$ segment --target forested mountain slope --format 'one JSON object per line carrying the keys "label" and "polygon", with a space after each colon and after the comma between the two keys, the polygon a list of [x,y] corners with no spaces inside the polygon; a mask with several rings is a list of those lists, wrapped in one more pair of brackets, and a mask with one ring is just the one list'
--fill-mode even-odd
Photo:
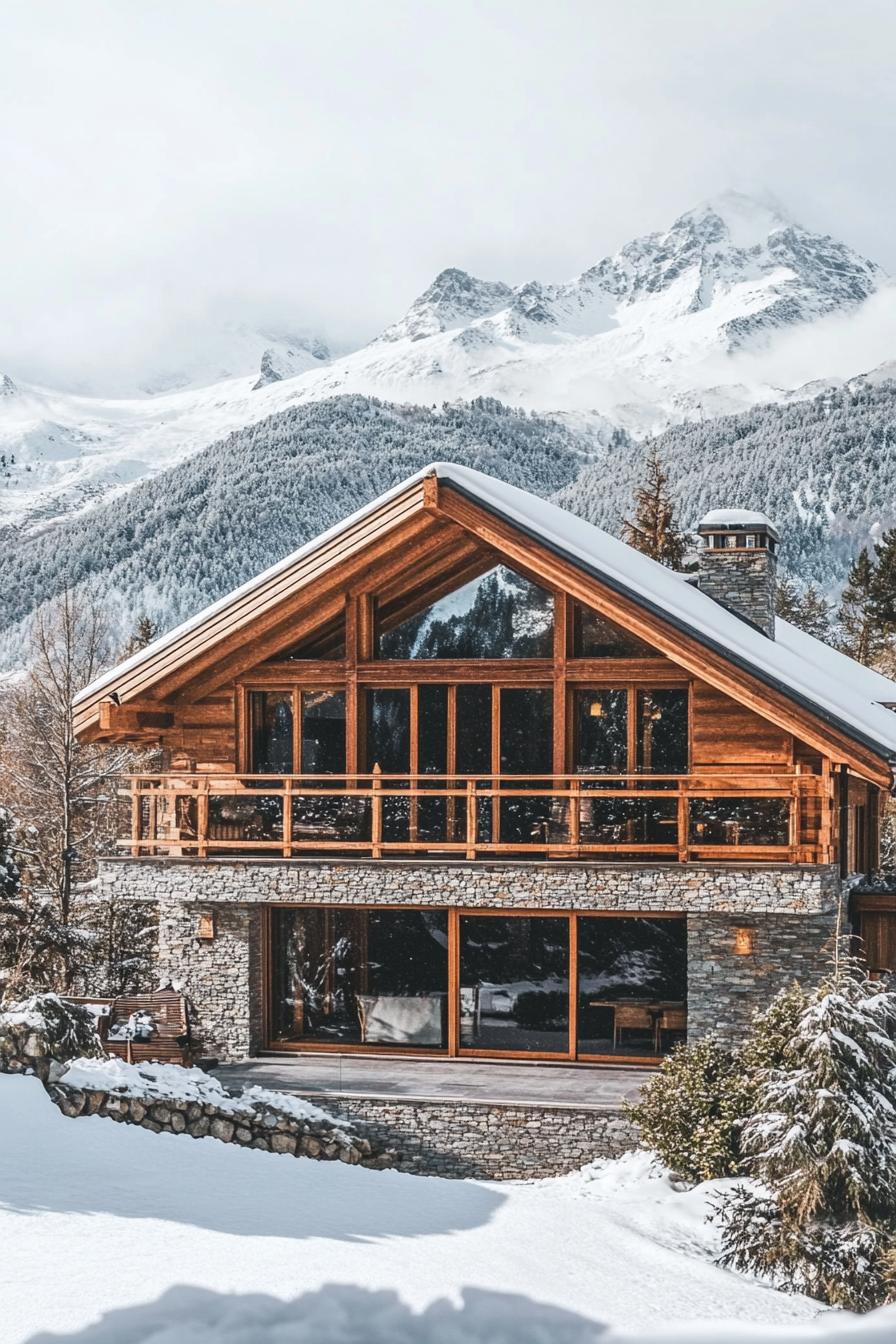
{"label": "forested mountain slope", "polygon": [[355,395],[297,407],[240,431],[118,498],[36,536],[22,536],[3,548],[0,561],[0,665],[13,666],[22,658],[22,619],[66,584],[90,580],[108,602],[122,635],[129,632],[138,613],[145,612],[167,629],[235,587],[432,460],[451,460],[503,478],[547,496],[573,481],[582,466],[584,442],[562,425],[486,401],[434,409],[390,405]]}
{"label": "forested mountain slope", "polygon": [[802,581],[815,580],[833,594],[843,582],[850,559],[878,528],[896,522],[896,382],[858,383],[797,404],[764,406],[706,423],[676,426],[645,445],[618,432],[611,447],[577,434],[561,423],[484,400],[432,409],[393,405],[357,395],[299,406],[246,428],[122,496],[36,536],[21,535],[0,552],[0,666],[13,667],[23,658],[23,620],[64,585],[90,580],[107,602],[123,637],[143,612],[167,629],[246,580],[429,461],[446,460],[469,465],[548,497],[616,534],[631,505],[649,447],[655,444],[668,471],[683,525],[690,527],[711,507],[732,506],[764,509],[776,520],[782,533],[782,566]]}
{"label": "forested mountain slope", "polygon": [[841,586],[853,555],[882,527],[896,523],[896,382],[859,380],[848,387],[825,391],[814,399],[783,405],[761,405],[736,415],[674,426],[645,444],[599,451],[572,484],[561,489],[557,502],[610,531],[617,532],[643,470],[644,449],[655,446],[670,478],[682,522],[691,528],[708,509],[730,506],[763,510],[777,523],[782,535],[782,566],[802,582],[813,580],[832,593]]}

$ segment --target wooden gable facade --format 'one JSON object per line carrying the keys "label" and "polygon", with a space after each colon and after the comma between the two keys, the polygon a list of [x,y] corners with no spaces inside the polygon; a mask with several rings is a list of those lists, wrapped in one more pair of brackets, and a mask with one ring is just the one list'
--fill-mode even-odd
{"label": "wooden gable facade", "polygon": [[[123,740],[162,746],[162,771],[134,778],[125,848],[137,855],[313,855],[595,858],[840,863],[842,869],[874,867],[881,800],[892,774],[884,752],[799,697],[575,561],[433,472],[412,481],[127,662],[77,699],[75,729],[84,740]],[[501,570],[544,596],[549,612],[536,641],[491,657],[487,638],[453,656],[422,656],[395,634],[473,581]],[[389,715],[398,738],[383,736]]]}

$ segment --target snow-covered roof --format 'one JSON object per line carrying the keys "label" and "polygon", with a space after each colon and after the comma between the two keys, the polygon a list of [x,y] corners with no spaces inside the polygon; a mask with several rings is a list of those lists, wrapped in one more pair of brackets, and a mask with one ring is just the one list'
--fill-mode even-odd
{"label": "snow-covered roof", "polygon": [[782,637],[773,641],[670,570],[588,522],[539,497],[467,467],[437,462],[420,470],[312,541],[95,680],[75,697],[75,706],[114,688],[124,676],[196,632],[251,593],[267,585],[431,474],[622,594],[701,641],[819,715],[879,754],[896,760],[896,715],[882,704],[896,701],[896,685],[781,621]]}
{"label": "snow-covered roof", "polygon": [[777,530],[771,520],[763,512],[740,509],[715,509],[704,515],[699,521],[698,528],[729,527],[758,527],[767,529],[777,535]]}

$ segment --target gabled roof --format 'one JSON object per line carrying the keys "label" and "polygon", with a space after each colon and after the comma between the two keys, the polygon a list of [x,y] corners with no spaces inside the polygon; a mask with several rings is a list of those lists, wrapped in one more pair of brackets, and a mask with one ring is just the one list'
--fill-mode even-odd
{"label": "gabled roof", "polygon": [[420,508],[421,483],[433,475],[440,482],[651,613],[670,623],[845,733],[848,737],[888,760],[896,760],[896,715],[882,705],[896,702],[896,684],[780,621],[780,638],[772,641],[678,575],[584,520],[539,497],[471,469],[448,463],[434,462],[256,577],[95,680],[75,697],[76,725],[84,728],[101,700],[114,692],[125,699],[145,693],[153,685],[154,668],[190,654],[189,650],[216,640],[252,603],[272,605],[305,581],[312,564],[323,565],[338,543],[347,541],[375,516],[398,517]]}

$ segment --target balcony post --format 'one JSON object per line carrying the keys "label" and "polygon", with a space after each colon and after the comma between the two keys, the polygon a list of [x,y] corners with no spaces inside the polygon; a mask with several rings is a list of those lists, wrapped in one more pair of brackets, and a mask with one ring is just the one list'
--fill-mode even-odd
{"label": "balcony post", "polygon": [[678,862],[685,863],[689,860],[689,815],[687,785],[686,779],[679,779],[678,784],[677,815],[677,828]]}
{"label": "balcony post", "polygon": [[381,768],[378,763],[374,763],[371,786],[371,849],[373,858],[380,858],[382,854],[382,793]]}
{"label": "balcony post", "polygon": [[476,795],[475,788],[476,780],[468,779],[466,783],[466,807],[465,811],[466,825],[466,858],[472,860],[476,858]]}
{"label": "balcony post", "polygon": [[202,781],[197,802],[197,856],[203,859],[207,857],[208,853],[209,794],[209,779],[207,775]]}
{"label": "balcony post", "polygon": [[131,784],[131,857],[138,857],[141,851],[139,843],[141,836],[141,797],[139,789],[140,780],[132,777]]}
{"label": "balcony post", "polygon": [[284,780],[282,832],[284,858],[292,858],[293,821],[292,812],[292,789],[293,781],[291,776],[286,776]]}

